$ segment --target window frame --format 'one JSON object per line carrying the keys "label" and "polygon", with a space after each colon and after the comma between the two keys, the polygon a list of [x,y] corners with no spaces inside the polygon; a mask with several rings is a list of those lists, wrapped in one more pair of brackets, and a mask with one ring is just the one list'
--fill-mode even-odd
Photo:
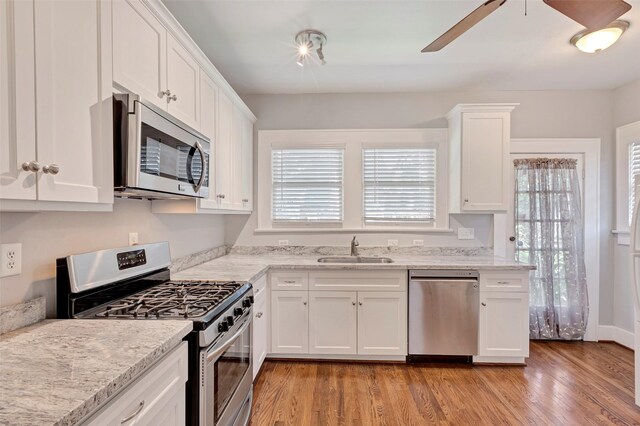
{"label": "window frame", "polygon": [[[350,129],[346,130],[258,130],[257,215],[257,225],[254,232],[302,232],[405,232],[411,231],[426,232],[449,232],[448,197],[448,129],[379,129],[369,130]],[[363,148],[402,148],[423,147],[436,149],[436,220],[431,223],[405,222],[399,223],[364,223]],[[272,152],[274,148],[344,148],[343,179],[343,219],[342,223],[330,222],[273,222],[272,217]]]}
{"label": "window frame", "polygon": [[616,128],[616,228],[613,232],[618,235],[618,244],[623,245],[629,245],[630,220],[629,213],[629,200],[630,196],[629,177],[629,148],[632,143],[640,141],[640,121],[632,123]]}

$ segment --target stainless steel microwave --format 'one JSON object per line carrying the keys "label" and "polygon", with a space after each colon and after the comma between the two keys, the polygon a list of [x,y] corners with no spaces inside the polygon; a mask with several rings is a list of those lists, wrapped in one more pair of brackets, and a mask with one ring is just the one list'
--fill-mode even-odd
{"label": "stainless steel microwave", "polygon": [[166,199],[191,197],[206,198],[209,193],[209,179],[208,166],[210,151],[209,139],[161,109],[133,94],[113,94],[114,140],[114,187],[116,196],[123,197],[157,199]]}

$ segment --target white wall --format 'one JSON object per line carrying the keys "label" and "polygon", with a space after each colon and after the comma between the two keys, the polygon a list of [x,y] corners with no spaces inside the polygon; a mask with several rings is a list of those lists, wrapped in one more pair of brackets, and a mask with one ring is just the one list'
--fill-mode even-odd
{"label": "white wall", "polygon": [[[512,91],[492,92],[384,93],[360,94],[259,95],[245,95],[243,99],[257,116],[256,131],[265,129],[422,128],[442,128],[448,126],[444,116],[457,103],[516,102],[521,104],[512,114],[512,137],[517,138],[550,138],[554,137],[581,138],[602,138],[601,202],[600,215],[601,225],[601,259],[600,324],[613,324],[613,240],[610,233],[613,222],[614,153],[612,111],[612,91],[591,91],[516,92]],[[279,239],[288,239],[291,244],[324,245],[348,245],[349,234],[255,234],[256,218],[254,214],[249,217],[235,217],[227,220],[226,242],[242,245],[264,245],[277,244]],[[361,234],[359,238],[362,245],[386,245],[387,238],[398,238],[401,245],[408,245],[416,237],[424,238],[427,246],[463,246],[454,235],[420,235]],[[477,246],[492,245],[490,229],[493,223],[489,216],[469,219],[468,215],[452,219],[476,228],[478,237],[470,243]]]}
{"label": "white wall", "polygon": [[[633,304],[634,296],[631,284],[629,264],[629,246],[614,244],[614,280],[613,311],[614,315],[613,320],[613,325],[634,333],[634,309]],[[640,79],[615,90],[613,95],[614,107],[614,126],[616,127],[638,121],[640,121]]]}
{"label": "white wall", "polygon": [[170,241],[172,259],[224,244],[224,217],[215,215],[158,215],[150,213],[150,201],[116,199],[113,213],[76,212],[6,213],[0,214],[1,243],[22,243],[22,275],[5,278],[0,281],[0,307],[32,299],[38,296],[45,296],[47,301],[47,316],[52,317],[55,313],[55,259],[66,255],[128,245],[128,232],[139,232],[139,243]]}

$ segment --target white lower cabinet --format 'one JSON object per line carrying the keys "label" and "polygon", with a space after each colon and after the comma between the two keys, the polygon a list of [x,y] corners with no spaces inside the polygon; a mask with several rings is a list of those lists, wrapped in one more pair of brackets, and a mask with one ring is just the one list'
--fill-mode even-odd
{"label": "white lower cabinet", "polygon": [[479,356],[490,357],[529,357],[529,310],[528,293],[520,292],[481,292],[480,299]]}
{"label": "white lower cabinet", "polygon": [[309,315],[308,305],[309,291],[272,291],[271,296],[272,340],[272,353],[301,354],[308,353],[309,345],[309,335],[308,331]]}
{"label": "white lower cabinet", "polygon": [[188,352],[187,343],[184,342],[177,348],[122,391],[82,425],[89,426],[119,426],[123,424],[140,426],[147,425],[155,425],[176,426],[185,424],[185,389],[188,373]]}
{"label": "white lower cabinet", "polygon": [[357,354],[357,292],[327,291],[311,291],[309,295],[309,352],[316,354]]}
{"label": "white lower cabinet", "polygon": [[253,378],[256,378],[266,357],[268,349],[268,318],[266,290],[266,276],[263,276],[254,283],[254,287],[253,328],[252,336],[253,348],[253,356],[252,360],[253,366]]}
{"label": "white lower cabinet", "polygon": [[[407,271],[378,271],[378,276],[370,271],[324,271],[275,271],[271,273],[271,294],[272,342],[271,353],[291,355],[299,354],[343,357],[354,356],[375,358],[391,356],[395,359],[407,355]],[[291,282],[293,290],[289,290],[283,283]],[[308,281],[310,290],[300,290]],[[313,290],[321,286],[332,289]]]}
{"label": "white lower cabinet", "polygon": [[367,355],[405,355],[407,351],[407,292],[358,292],[358,354]]}

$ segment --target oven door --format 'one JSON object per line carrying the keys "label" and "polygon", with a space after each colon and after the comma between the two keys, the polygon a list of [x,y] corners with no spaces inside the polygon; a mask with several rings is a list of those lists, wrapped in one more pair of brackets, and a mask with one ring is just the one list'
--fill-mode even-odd
{"label": "oven door", "polygon": [[244,406],[252,391],[252,337],[251,310],[222,336],[222,340],[201,351],[200,362],[200,372],[201,376],[200,387],[200,426],[223,426],[239,424],[238,417],[243,410]]}

